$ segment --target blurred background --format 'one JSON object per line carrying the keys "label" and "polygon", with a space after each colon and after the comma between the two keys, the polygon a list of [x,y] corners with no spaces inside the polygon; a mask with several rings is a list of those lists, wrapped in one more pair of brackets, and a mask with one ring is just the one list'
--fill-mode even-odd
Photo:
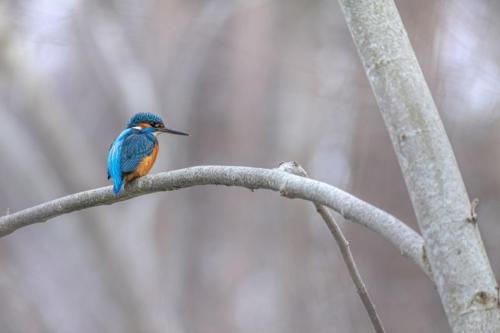
{"label": "blurred background", "polygon": [[[106,161],[109,145],[134,112],[147,111],[160,114],[171,127],[191,133],[190,137],[162,136],[161,150],[153,172],[204,164],[242,165],[271,168],[284,160],[296,160],[308,170],[310,176],[343,189],[392,213],[417,230],[415,219],[394,153],[337,2],[332,0],[237,0],[6,0],[0,1],[0,215],[72,193],[106,185]],[[1,333],[28,332],[218,332],[371,332],[372,328],[330,234],[310,203],[284,199],[270,192],[208,186],[151,195],[105,207],[93,208],[22,229],[0,240],[0,329]],[[479,223],[494,270],[499,274],[500,154],[500,66],[500,2],[492,0],[399,0],[397,4],[455,150],[470,196],[480,198]],[[421,271],[379,235],[339,219],[382,320],[389,332],[448,332],[448,326],[435,289]]]}

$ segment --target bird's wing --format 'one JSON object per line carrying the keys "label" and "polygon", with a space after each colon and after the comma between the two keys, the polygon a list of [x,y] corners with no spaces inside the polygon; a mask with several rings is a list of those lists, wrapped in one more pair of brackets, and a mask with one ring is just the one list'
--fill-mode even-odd
{"label": "bird's wing", "polygon": [[155,144],[154,137],[150,137],[147,135],[134,133],[125,138],[122,145],[121,154],[121,160],[120,164],[122,173],[130,173],[134,171],[137,167],[144,157],[151,155]]}
{"label": "bird's wing", "polygon": [[130,129],[126,129],[120,133],[120,134],[114,141],[111,146],[108,155],[108,177],[112,177],[114,185],[113,190],[115,194],[119,192],[121,188],[122,184],[121,159],[121,155],[123,143],[126,138],[134,132]]}

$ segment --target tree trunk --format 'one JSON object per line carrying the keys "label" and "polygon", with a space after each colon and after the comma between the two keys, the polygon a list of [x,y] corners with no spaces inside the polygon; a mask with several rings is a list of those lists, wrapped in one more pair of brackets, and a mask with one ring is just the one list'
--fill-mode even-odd
{"label": "tree trunk", "polygon": [[356,46],[391,138],[412,202],[424,240],[426,252],[434,280],[453,332],[500,332],[500,311],[497,305],[496,283],[474,219],[470,219],[471,205],[450,144],[433,100],[413,51],[393,0],[339,0]]}

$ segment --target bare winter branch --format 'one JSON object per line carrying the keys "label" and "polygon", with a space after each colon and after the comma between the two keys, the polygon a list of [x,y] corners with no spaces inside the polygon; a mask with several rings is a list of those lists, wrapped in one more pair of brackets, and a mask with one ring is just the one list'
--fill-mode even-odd
{"label": "bare winter branch", "polygon": [[39,222],[43,222],[61,215],[91,207],[110,204],[146,194],[161,191],[168,191],[200,185],[220,185],[244,187],[252,190],[259,189],[267,189],[280,192],[284,196],[291,198],[299,198],[314,202],[331,208],[347,219],[367,227],[384,237],[397,247],[402,254],[410,258],[421,267],[426,274],[430,276],[429,269],[423,254],[423,242],[421,237],[414,231],[395,217],[333,186],[314,180],[294,175],[275,169],[268,169],[234,166],[199,166],[176,170],[143,177],[131,184],[118,196],[114,196],[110,186],[77,193],[41,204],[0,218],[0,236],[4,236],[22,227]]}

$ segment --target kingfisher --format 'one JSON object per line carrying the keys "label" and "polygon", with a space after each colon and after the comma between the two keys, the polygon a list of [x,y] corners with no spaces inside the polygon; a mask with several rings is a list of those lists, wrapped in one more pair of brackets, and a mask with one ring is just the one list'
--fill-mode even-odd
{"label": "kingfisher", "polygon": [[147,174],[153,166],[159,150],[159,144],[156,136],[162,133],[168,133],[186,136],[190,134],[167,128],[164,123],[161,117],[151,113],[136,113],[128,122],[126,127],[111,144],[108,155],[108,179],[112,178],[113,184],[113,193],[116,195],[121,191],[122,185]]}

